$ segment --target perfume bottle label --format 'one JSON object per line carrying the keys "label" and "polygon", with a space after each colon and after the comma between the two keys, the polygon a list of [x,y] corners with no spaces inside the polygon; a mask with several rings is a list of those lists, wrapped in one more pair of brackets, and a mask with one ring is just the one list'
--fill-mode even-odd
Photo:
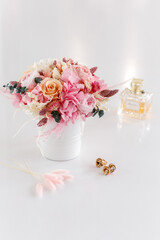
{"label": "perfume bottle label", "polygon": [[126,99],[125,105],[126,109],[135,111],[139,112],[139,103],[135,101],[127,100]]}

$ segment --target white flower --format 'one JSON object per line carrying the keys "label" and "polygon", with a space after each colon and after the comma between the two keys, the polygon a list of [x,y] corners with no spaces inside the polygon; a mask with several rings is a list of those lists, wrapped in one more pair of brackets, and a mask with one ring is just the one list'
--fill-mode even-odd
{"label": "white flower", "polygon": [[28,105],[24,105],[22,102],[20,105],[20,107],[25,113],[34,117],[39,115],[40,110],[42,110],[46,104],[47,103],[40,103],[35,100],[31,100],[33,101],[27,104]]}
{"label": "white flower", "polygon": [[52,77],[58,79],[62,76],[61,75],[57,68],[55,67],[52,72]]}
{"label": "white flower", "polygon": [[43,59],[45,60],[41,60],[37,63],[34,63],[30,68],[31,70],[36,71],[44,71],[48,70],[49,66],[53,64],[54,60],[52,59]]}
{"label": "white flower", "polygon": [[69,64],[64,62],[62,62],[62,68],[63,72],[68,66],[69,68]]}

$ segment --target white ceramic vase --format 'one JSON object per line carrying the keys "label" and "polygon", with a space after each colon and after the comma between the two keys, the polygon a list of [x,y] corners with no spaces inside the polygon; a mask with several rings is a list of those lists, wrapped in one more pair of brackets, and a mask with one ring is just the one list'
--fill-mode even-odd
{"label": "white ceramic vase", "polygon": [[62,132],[60,136],[58,138],[54,132],[47,138],[42,137],[38,139],[38,144],[41,152],[44,157],[50,160],[59,161],[63,161],[70,160],[75,158],[80,154],[81,146],[81,137],[83,132],[84,126],[84,122],[80,119],[73,124],[71,122],[66,126],[64,127]]}

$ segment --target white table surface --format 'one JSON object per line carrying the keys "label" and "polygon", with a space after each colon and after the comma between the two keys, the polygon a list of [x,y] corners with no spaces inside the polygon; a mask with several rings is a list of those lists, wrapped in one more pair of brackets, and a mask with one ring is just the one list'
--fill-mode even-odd
{"label": "white table surface", "polygon": [[[25,134],[30,128],[34,129],[33,126],[28,126],[12,141],[12,131],[6,130],[7,136],[3,133],[1,137],[5,141],[1,141],[0,160],[7,163],[12,163],[13,160],[23,161],[28,159],[32,169],[43,173],[53,169],[64,168],[69,170],[75,176],[74,181],[66,184],[63,189],[58,189],[55,193],[47,192],[42,199],[37,198],[34,192],[36,182],[31,176],[21,172],[1,166],[0,169],[0,187],[1,191],[0,204],[0,239],[7,240],[15,239],[16,240],[42,240],[46,239],[67,240],[102,240],[106,239],[113,240],[152,240],[160,240],[160,149],[159,145],[160,125],[160,110],[157,106],[158,96],[156,95],[154,99],[153,110],[150,119],[143,121],[131,119],[125,120],[120,118],[117,114],[119,99],[118,95],[109,105],[111,109],[102,119],[92,118],[86,122],[85,131],[83,137],[81,156],[75,160],[60,163],[44,160],[35,144],[33,136],[26,139]],[[102,157],[116,165],[117,169],[114,174],[107,176],[102,175],[101,170],[95,167],[95,161],[97,157]],[[16,124],[16,119],[12,124]],[[2,132],[2,124],[0,127]]]}

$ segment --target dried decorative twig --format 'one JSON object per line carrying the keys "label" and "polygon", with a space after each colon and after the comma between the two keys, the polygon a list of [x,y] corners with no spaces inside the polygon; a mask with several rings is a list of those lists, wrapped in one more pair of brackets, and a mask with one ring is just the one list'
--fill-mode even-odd
{"label": "dried decorative twig", "polygon": [[55,170],[51,172],[42,174],[37,172],[33,172],[30,168],[28,163],[26,160],[23,164],[17,161],[14,161],[15,165],[8,164],[3,162],[0,162],[0,164],[10,168],[18,170],[28,174],[35,178],[35,179],[39,181],[36,185],[36,192],[39,197],[42,197],[43,195],[44,189],[53,190],[51,191],[56,191],[57,187],[59,186],[63,186],[65,181],[68,181],[73,179],[73,176],[69,174],[70,173],[66,170],[62,169]]}

